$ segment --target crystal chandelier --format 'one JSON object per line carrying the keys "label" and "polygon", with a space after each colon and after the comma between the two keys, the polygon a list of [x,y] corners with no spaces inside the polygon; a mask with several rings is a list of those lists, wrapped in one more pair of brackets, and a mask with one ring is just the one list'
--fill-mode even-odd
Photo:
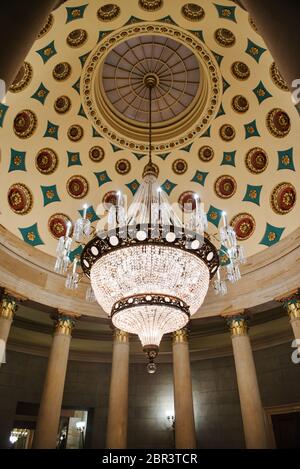
{"label": "crystal chandelier", "polygon": [[[168,198],[157,182],[158,168],[152,161],[152,89],[158,84],[155,74],[147,74],[144,79],[149,91],[149,161],[143,172],[143,180],[127,211],[125,205],[125,197],[118,192],[117,203],[110,206],[107,215],[106,224],[103,228],[95,230],[86,216],[88,207],[84,205],[83,216],[75,222],[71,236],[72,227],[70,222],[66,234],[59,239],[55,269],[56,273],[67,273],[66,288],[76,289],[80,280],[84,275],[90,279],[91,283],[86,295],[87,301],[97,301],[108,315],[116,328],[139,336],[144,350],[149,358],[148,369],[149,373],[155,372],[156,366],[154,362],[163,335],[180,329],[187,325],[191,316],[197,312],[205,299],[210,281],[216,276],[213,283],[216,293],[223,295],[227,292],[225,279],[235,283],[240,277],[239,265],[245,262],[242,248],[237,244],[235,232],[227,221],[226,214],[223,212],[223,225],[220,229],[219,238],[207,234],[207,218],[199,197],[195,195],[194,210],[183,210],[184,220],[169,203]],[[81,256],[70,262],[70,254],[74,242],[84,245]],[[221,245],[218,249],[212,241],[213,239]],[[221,277],[221,264],[226,272]],[[220,258],[225,258],[225,262],[220,263]]]}

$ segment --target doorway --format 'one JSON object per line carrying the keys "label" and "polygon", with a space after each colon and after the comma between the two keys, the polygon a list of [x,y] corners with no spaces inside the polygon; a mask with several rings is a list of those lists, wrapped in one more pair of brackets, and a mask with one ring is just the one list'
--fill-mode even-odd
{"label": "doorway", "polygon": [[270,434],[273,441],[273,447],[279,449],[300,449],[300,404],[294,404],[290,405],[286,405],[267,408],[266,411]]}

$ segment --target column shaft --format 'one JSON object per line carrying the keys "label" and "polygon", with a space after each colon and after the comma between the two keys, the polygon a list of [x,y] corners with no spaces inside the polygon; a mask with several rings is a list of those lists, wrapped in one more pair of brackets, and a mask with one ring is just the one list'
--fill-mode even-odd
{"label": "column shaft", "polygon": [[34,440],[34,448],[39,449],[52,449],[56,448],[58,431],[60,418],[63,395],[68,359],[71,337],[71,329],[73,326],[73,321],[67,318],[59,319],[53,339],[52,345],[48,362],[46,374],[39,411]]}
{"label": "column shaft", "polygon": [[4,295],[1,301],[0,316],[0,366],[5,359],[5,355],[6,345],[15,312],[16,312],[17,308],[16,300],[14,298]]}
{"label": "column shaft", "polygon": [[24,60],[43,25],[52,9],[56,6],[58,0],[31,0],[30,2],[15,0],[11,0],[8,2],[2,2],[1,8],[0,51],[0,79],[4,80],[7,90],[16,76]]}
{"label": "column shaft", "polygon": [[197,447],[195,427],[193,403],[192,386],[190,364],[189,349],[186,331],[182,330],[180,331],[176,331],[173,336],[173,370],[174,392],[175,420],[175,443],[176,449],[189,448],[193,449]]}
{"label": "column shaft", "polygon": [[247,449],[264,448],[268,448],[268,440],[266,430],[263,410],[258,383],[257,378],[254,360],[249,337],[247,333],[247,328],[243,320],[236,320],[232,319],[231,324],[232,342],[240,400],[245,439]]}
{"label": "column shaft", "polygon": [[114,336],[112,363],[109,402],[108,417],[106,441],[106,447],[113,449],[122,449],[127,447],[127,431],[128,409],[128,384],[129,362],[129,347],[128,334],[122,331],[116,330]]}

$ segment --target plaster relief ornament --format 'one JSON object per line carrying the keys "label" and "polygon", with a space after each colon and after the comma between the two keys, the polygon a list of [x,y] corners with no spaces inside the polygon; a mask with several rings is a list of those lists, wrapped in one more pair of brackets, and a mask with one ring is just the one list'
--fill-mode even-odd
{"label": "plaster relief ornament", "polygon": [[214,150],[209,146],[203,146],[199,149],[198,154],[199,158],[201,161],[208,162],[212,160],[214,156]]}
{"label": "plaster relief ornament", "polygon": [[276,137],[281,138],[285,137],[290,132],[291,126],[290,119],[287,113],[281,109],[275,108],[268,113],[266,120],[267,127],[271,134]]}
{"label": "plaster relief ornament", "polygon": [[10,85],[9,90],[10,92],[15,93],[22,91],[28,86],[31,81],[33,74],[33,69],[30,63],[25,61],[21,67],[12,84]]}
{"label": "plaster relief ornament", "polygon": [[163,0],[139,0],[139,6],[143,9],[149,11],[155,11],[160,9],[163,5]]}
{"label": "plaster relief ornament", "polygon": [[52,149],[46,148],[40,150],[36,156],[35,160],[35,164],[38,171],[43,174],[51,174],[56,170],[58,163],[58,156]]}
{"label": "plaster relief ornament", "polygon": [[105,153],[102,147],[98,146],[93,146],[89,151],[89,155],[90,159],[94,162],[100,162],[104,159]]}
{"label": "plaster relief ornament", "polygon": [[13,129],[15,133],[18,137],[23,139],[31,137],[35,130],[37,125],[37,118],[34,112],[30,110],[24,110],[20,112],[16,115],[16,116],[13,123]]}
{"label": "plaster relief ornament", "polygon": [[7,197],[9,205],[13,212],[20,215],[24,215],[30,212],[33,204],[33,198],[31,192],[27,186],[21,183],[17,183],[10,186]]}
{"label": "plaster relief ornament", "polygon": [[296,191],[295,187],[291,184],[286,182],[284,182],[277,185],[273,190],[271,194],[271,205],[275,213],[283,215],[289,213],[294,207],[296,203]]}
{"label": "plaster relief ornament", "polygon": [[226,175],[222,176],[220,176],[215,182],[214,188],[217,195],[221,198],[228,198],[232,197],[235,193],[237,188],[237,185],[235,180],[232,176]]}
{"label": "plaster relief ornament", "polygon": [[250,75],[250,71],[249,67],[245,63],[238,61],[237,61],[232,64],[231,69],[233,76],[239,80],[246,80],[248,79]]}
{"label": "plaster relief ornament", "polygon": [[234,230],[235,231],[237,240],[242,241],[248,239],[254,232],[256,225],[254,217],[251,214],[247,213],[241,213],[232,218],[232,219],[230,223]]}
{"label": "plaster relief ornament", "polygon": [[268,158],[267,154],[262,148],[256,147],[249,150],[246,155],[245,162],[247,168],[251,173],[256,174],[263,173],[261,172],[265,171],[268,165]]}
{"label": "plaster relief ornament", "polygon": [[200,5],[193,3],[186,3],[182,8],[182,15],[187,19],[191,21],[198,21],[204,18],[205,14],[204,10]]}
{"label": "plaster relief ornament", "polygon": [[121,11],[119,6],[114,4],[106,4],[99,8],[98,12],[97,13],[98,19],[102,20],[103,21],[111,21],[118,17],[119,16]]}

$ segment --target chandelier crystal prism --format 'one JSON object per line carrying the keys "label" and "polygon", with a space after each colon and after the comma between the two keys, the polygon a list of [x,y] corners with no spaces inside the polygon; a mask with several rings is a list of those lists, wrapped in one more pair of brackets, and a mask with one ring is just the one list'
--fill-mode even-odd
{"label": "chandelier crystal prism", "polygon": [[[95,231],[86,216],[86,207],[84,207],[83,216],[76,221],[71,235],[71,223],[68,227],[66,235],[61,237],[58,243],[55,270],[59,274],[67,273],[66,288],[76,289],[81,278],[85,276],[90,279],[91,285],[87,290],[86,299],[92,301],[96,300],[111,319],[113,326],[128,333],[137,334],[149,359],[148,370],[151,374],[156,368],[154,362],[163,335],[181,329],[187,325],[191,316],[199,310],[206,296],[211,279],[216,276],[213,285],[217,294],[225,294],[227,290],[225,277],[231,282],[236,282],[240,277],[239,265],[245,262],[243,250],[237,243],[234,229],[228,224],[226,214],[223,212],[223,225],[220,230],[219,239],[213,238],[220,245],[218,249],[212,241],[212,236],[207,234],[207,217],[199,197],[195,196],[193,207],[184,207],[182,212],[171,205],[167,196],[158,183],[158,167],[152,162],[152,91],[158,82],[155,74],[147,74],[144,79],[149,92],[149,161],[143,170],[143,180],[127,211],[125,197],[119,192],[116,204],[112,204],[108,211],[105,225]],[[70,255],[73,242],[85,245],[80,258],[76,257],[71,264]],[[224,266],[226,274],[221,277],[220,257],[226,259]],[[80,262],[82,273],[78,273]]]}

